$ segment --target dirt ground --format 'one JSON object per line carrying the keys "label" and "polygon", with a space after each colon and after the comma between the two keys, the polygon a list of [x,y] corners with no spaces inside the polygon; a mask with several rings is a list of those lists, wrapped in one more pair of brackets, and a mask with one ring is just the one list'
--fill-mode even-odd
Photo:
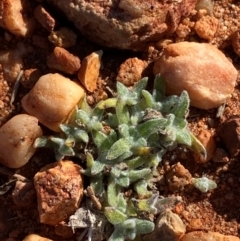
{"label": "dirt ground", "polygon": [[[190,151],[183,154],[182,148],[178,148],[173,152],[167,154],[163,159],[161,169],[165,169],[179,161],[195,177],[204,175],[216,181],[218,186],[214,191],[204,194],[195,189],[187,188],[180,192],[173,193],[166,189],[161,190],[161,195],[181,195],[184,203],[176,210],[184,222],[187,228],[187,232],[195,230],[202,230],[215,231],[240,237],[240,204],[238,200],[240,195],[240,168],[239,155],[233,158],[227,157],[223,162],[216,162],[210,161],[203,164],[196,163]],[[143,59],[153,59],[160,54],[160,50],[150,47],[148,51],[144,53],[113,49],[109,49],[90,42],[79,33],[72,23],[68,22],[63,16],[59,16],[53,9],[49,8],[50,13],[58,20],[58,25],[68,27],[78,34],[76,44],[67,50],[82,59],[94,51],[103,50],[101,77],[98,83],[98,89],[92,94],[88,94],[88,100],[93,104],[100,100],[114,85],[120,64],[130,57],[137,57]],[[58,236],[56,228],[39,223],[36,197],[31,205],[22,208],[13,203],[12,188],[0,197],[0,241],[21,241],[28,233],[35,233],[56,240],[76,240],[82,230],[78,231],[70,237],[64,238]],[[41,75],[51,72],[46,63],[47,58],[53,50],[54,45],[48,41],[49,33],[39,24],[33,34],[27,38],[16,37],[0,27],[0,50],[15,49],[20,42],[25,44],[28,53],[23,56],[23,70],[37,69]],[[215,37],[208,42],[217,45],[232,61],[236,68],[240,70],[240,57],[234,52],[230,37],[233,32],[240,28],[240,1],[224,0],[215,0],[213,15],[220,21]],[[231,98],[227,102],[221,116],[217,118],[218,109],[202,110],[191,108],[188,119],[191,130],[197,135],[202,130],[209,130],[213,135],[218,147],[222,147],[217,131],[221,123],[233,116],[240,115],[240,89],[237,84]],[[10,117],[23,111],[20,102],[22,97],[34,83],[34,79],[30,81],[21,82],[14,104],[10,104],[13,88],[12,83],[7,83],[1,70],[0,75],[0,83],[3,87],[4,92],[0,100],[0,125],[4,124]],[[31,180],[37,171],[46,164],[54,161],[54,154],[50,151],[38,150],[29,163],[15,172]],[[172,41],[192,40],[202,42],[207,42],[207,40],[202,39],[192,30],[191,34],[181,39],[176,33],[171,37]],[[0,185],[4,185],[9,180],[9,176],[4,174],[0,168]],[[33,6],[37,5],[39,1],[33,1]],[[41,4],[46,4],[44,0]],[[192,18],[193,22],[197,19]]]}

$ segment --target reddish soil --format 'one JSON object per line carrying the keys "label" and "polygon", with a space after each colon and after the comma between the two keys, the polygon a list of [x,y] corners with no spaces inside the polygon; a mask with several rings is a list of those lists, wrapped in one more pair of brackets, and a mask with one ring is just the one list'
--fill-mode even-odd
{"label": "reddish soil", "polygon": [[[187,227],[187,231],[200,230],[217,231],[223,234],[230,234],[240,237],[240,204],[238,200],[240,193],[240,179],[239,175],[240,169],[239,155],[233,158],[228,157],[220,162],[210,161],[204,164],[196,163],[190,151],[184,152],[180,147],[173,152],[169,153],[163,159],[161,169],[166,170],[179,161],[195,177],[206,176],[216,181],[219,186],[214,191],[204,194],[190,187],[173,193],[165,188],[161,190],[161,195],[179,195],[183,197],[183,204],[174,210],[180,215]],[[66,26],[78,34],[77,41],[68,51],[82,59],[94,51],[102,49],[103,53],[101,75],[97,90],[88,95],[88,102],[93,104],[105,97],[114,86],[120,64],[130,57],[138,57],[144,59],[155,59],[161,51],[150,47],[148,52],[143,53],[104,48],[88,41],[77,31],[73,25],[58,15],[52,8],[48,9],[58,21],[59,26]],[[63,238],[57,235],[56,228],[39,223],[36,196],[30,206],[21,208],[13,202],[12,189],[0,196],[0,241],[21,241],[28,233],[35,233],[56,240],[76,240],[82,230],[77,231],[72,237]],[[49,33],[39,24],[33,34],[27,38],[16,37],[5,30],[0,28],[0,48],[6,50],[15,48],[20,41],[27,47],[27,53],[24,57],[24,70],[38,69],[42,75],[53,71],[48,68],[46,62],[47,58],[55,47],[48,40]],[[215,0],[214,14],[220,21],[219,27],[211,43],[216,45],[230,58],[238,70],[240,65],[239,57],[233,50],[229,36],[233,32],[240,27],[240,2],[230,0]],[[223,146],[217,132],[222,122],[233,116],[240,115],[240,89],[237,85],[230,100],[227,101],[225,108],[221,117],[217,117],[218,109],[212,109],[207,111],[191,108],[188,119],[191,130],[197,135],[202,130],[208,130],[212,132],[218,148]],[[23,111],[20,102],[22,97],[34,83],[34,79],[22,81],[13,107],[10,102],[13,86],[6,82],[0,70],[0,87],[3,86],[3,94],[0,98],[0,125],[5,123],[12,116]],[[49,150],[38,150],[28,164],[17,170],[9,170],[10,174],[17,173],[31,180],[37,171],[46,164],[54,161],[54,154]],[[205,42],[193,31],[184,40],[175,34],[172,38],[173,41],[187,40],[193,39],[200,42]],[[11,177],[2,171],[0,166],[0,185],[4,185]],[[38,0],[32,4],[37,5]],[[149,74],[150,78],[154,77]]]}

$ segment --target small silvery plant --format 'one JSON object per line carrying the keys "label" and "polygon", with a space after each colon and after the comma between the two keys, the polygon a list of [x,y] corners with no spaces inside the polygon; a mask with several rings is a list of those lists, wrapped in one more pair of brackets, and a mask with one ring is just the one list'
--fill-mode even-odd
{"label": "small silvery plant", "polygon": [[218,186],[217,185],[215,181],[211,180],[205,176],[198,178],[192,178],[192,183],[194,187],[195,187],[203,193],[205,193],[214,189]]}
{"label": "small silvery plant", "polygon": [[[66,156],[76,156],[85,161],[86,165],[83,174],[89,177],[92,196],[98,205],[90,205],[91,213],[102,216],[113,228],[108,238],[109,241],[116,241],[133,240],[140,235],[152,232],[154,228],[154,216],[161,212],[166,203],[173,203],[173,199],[160,199],[155,183],[159,174],[157,168],[163,156],[167,151],[172,150],[179,144],[186,146],[206,157],[205,149],[188,128],[187,117],[189,105],[189,96],[185,90],[180,96],[172,95],[166,97],[164,82],[158,74],[155,79],[152,93],[146,90],[147,78],[141,79],[135,86],[130,89],[118,82],[116,96],[99,102],[94,108],[90,107],[85,100],[75,112],[70,124],[64,124],[60,126],[62,133],[57,136],[44,137],[38,138],[35,142],[35,147],[51,147],[55,150],[56,159],[60,160]],[[87,213],[83,209],[78,212]],[[95,226],[91,224],[91,228]]]}

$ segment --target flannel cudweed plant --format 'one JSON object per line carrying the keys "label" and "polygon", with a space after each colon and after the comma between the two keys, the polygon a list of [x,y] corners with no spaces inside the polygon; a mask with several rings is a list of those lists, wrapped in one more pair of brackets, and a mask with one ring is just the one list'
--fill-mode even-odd
{"label": "flannel cudweed plant", "polygon": [[102,206],[102,213],[105,217],[114,227],[113,231],[108,240],[113,241],[133,240],[136,236],[154,231],[154,223],[151,217],[161,212],[164,201],[160,198],[154,184],[155,177],[158,173],[156,169],[166,151],[174,149],[179,144],[185,145],[193,150],[207,156],[204,147],[189,130],[186,118],[189,106],[189,98],[187,92],[183,91],[179,97],[174,95],[166,97],[164,83],[160,76],[156,76],[152,94],[145,89],[147,85],[147,78],[142,79],[130,90],[121,83],[117,83],[117,96],[100,102],[92,109],[85,100],[80,109],[76,109],[71,124],[61,125],[62,135],[54,137],[43,137],[36,139],[35,147],[44,147],[48,146],[53,147],[58,160],[66,156],[84,156],[86,163],[86,167],[83,173],[90,178],[90,185]]}

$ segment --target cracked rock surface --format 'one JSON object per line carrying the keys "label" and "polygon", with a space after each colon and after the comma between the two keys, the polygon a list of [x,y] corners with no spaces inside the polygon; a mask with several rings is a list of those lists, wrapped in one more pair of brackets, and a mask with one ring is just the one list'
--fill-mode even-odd
{"label": "cracked rock surface", "polygon": [[147,46],[149,42],[155,42],[163,37],[173,33],[182,17],[187,16],[194,7],[197,1],[198,0],[193,0],[175,1],[171,3],[155,0],[150,1],[140,0],[115,0],[103,1],[95,0],[91,1],[81,0],[76,1],[72,0],[68,1],[48,0],[49,3],[59,8],[75,25],[81,32],[92,41],[105,46],[123,49],[142,50]]}

